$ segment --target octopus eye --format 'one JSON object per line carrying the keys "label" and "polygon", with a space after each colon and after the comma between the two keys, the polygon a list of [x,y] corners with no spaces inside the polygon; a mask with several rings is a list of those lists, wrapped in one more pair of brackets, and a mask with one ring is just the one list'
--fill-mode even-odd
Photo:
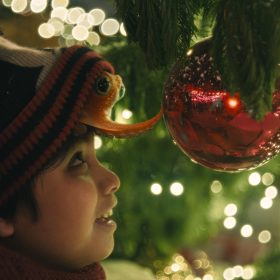
{"label": "octopus eye", "polygon": [[108,77],[104,77],[104,76],[100,78],[99,78],[96,83],[95,85],[96,91],[97,94],[102,95],[107,95],[107,93],[108,93],[111,86],[111,85],[110,81]]}

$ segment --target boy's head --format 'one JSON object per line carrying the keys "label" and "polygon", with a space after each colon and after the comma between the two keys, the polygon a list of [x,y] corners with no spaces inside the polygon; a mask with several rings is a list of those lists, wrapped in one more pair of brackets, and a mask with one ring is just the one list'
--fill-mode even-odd
{"label": "boy's head", "polygon": [[65,49],[37,50],[21,47],[0,37],[0,67],[1,71],[0,104],[0,235],[7,245],[14,247],[43,261],[67,267],[79,267],[101,259],[108,255],[113,246],[114,222],[107,218],[107,214],[116,204],[114,193],[119,187],[119,180],[116,175],[102,166],[95,157],[93,142],[94,131],[107,135],[121,137],[136,135],[152,127],[161,116],[161,112],[150,120],[139,124],[129,125],[115,123],[110,118],[112,106],[123,95],[124,89],[120,76],[115,75],[112,65],[95,52],[85,47],[75,46]]}

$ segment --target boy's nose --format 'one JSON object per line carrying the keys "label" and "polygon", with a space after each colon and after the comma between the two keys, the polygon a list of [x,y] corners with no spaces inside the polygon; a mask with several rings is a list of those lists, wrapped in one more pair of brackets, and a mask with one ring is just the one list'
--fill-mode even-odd
{"label": "boy's nose", "polygon": [[110,170],[103,167],[104,169],[104,176],[102,179],[100,183],[100,187],[104,194],[112,194],[116,192],[120,187],[120,180],[118,176],[113,172]]}

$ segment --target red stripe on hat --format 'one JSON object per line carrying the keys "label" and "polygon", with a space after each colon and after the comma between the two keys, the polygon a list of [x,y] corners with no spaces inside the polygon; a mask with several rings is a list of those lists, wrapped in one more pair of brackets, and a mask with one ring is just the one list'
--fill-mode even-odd
{"label": "red stripe on hat", "polygon": [[[85,53],[78,61],[65,82],[63,87],[57,97],[55,102],[48,113],[42,120],[28,135],[23,142],[10,153],[1,164],[0,170],[6,173],[13,168],[16,163],[24,157],[26,150],[31,150],[33,147],[29,145],[30,141],[34,146],[39,141],[52,125],[48,126],[47,124],[53,124],[62,109],[67,97],[68,97],[77,75],[84,64],[90,58],[94,58],[96,57],[95,53]],[[85,80],[85,87],[88,83],[89,91],[92,84],[91,79]],[[28,105],[32,111],[36,110],[34,109],[35,103]],[[52,79],[51,77],[45,79],[48,81]],[[38,92],[39,96],[41,94],[40,89]],[[100,70],[104,69],[98,67]],[[97,73],[99,72],[93,71]]]}
{"label": "red stripe on hat", "polygon": [[63,53],[58,59],[54,66],[51,70],[52,79],[45,79],[36,94],[14,120],[5,128],[1,134],[0,141],[0,148],[12,138],[16,134],[18,129],[25,123],[27,122],[34,112],[39,105],[44,101],[50,90],[53,87],[61,72],[71,57],[78,47],[77,46],[68,49],[67,52]]}
{"label": "red stripe on hat", "polygon": [[36,174],[36,173],[59,148],[68,136],[73,128],[76,124],[79,115],[82,107],[85,102],[91,86],[91,83],[88,82],[81,92],[77,101],[70,116],[68,121],[61,132],[55,140],[51,143],[49,145],[45,151],[40,156],[36,161],[36,162],[28,167],[27,168],[24,174],[23,174],[11,185],[9,187],[0,197],[0,205],[6,201],[17,191],[19,187],[25,184],[27,180]]}

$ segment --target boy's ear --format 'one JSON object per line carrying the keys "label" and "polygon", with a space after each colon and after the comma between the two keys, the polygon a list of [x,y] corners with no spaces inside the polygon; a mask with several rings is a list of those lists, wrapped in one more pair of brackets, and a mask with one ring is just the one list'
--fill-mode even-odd
{"label": "boy's ear", "polygon": [[13,235],[14,231],[14,227],[13,223],[4,219],[0,217],[0,237],[9,237]]}

